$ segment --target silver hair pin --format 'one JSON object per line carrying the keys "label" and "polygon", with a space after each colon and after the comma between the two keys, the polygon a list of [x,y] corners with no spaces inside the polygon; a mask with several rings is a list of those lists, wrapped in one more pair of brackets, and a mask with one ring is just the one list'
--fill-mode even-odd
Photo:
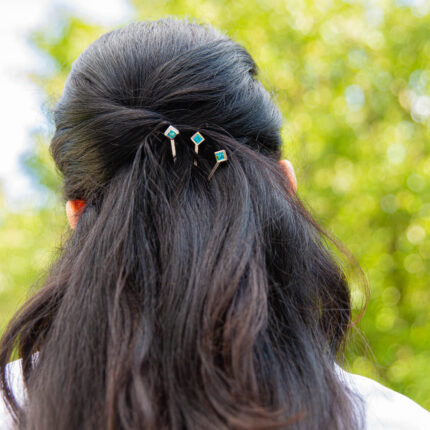
{"label": "silver hair pin", "polygon": [[169,126],[164,133],[164,135],[170,139],[171,143],[171,147],[172,155],[174,162],[176,162],[176,148],[174,138],[179,134],[179,130],[176,129],[176,128],[171,125],[169,125]]}
{"label": "silver hair pin", "polygon": [[[195,149],[195,154],[198,154],[198,148],[199,146],[205,139],[199,131],[198,131],[191,137],[191,141],[194,143]],[[197,160],[194,160],[194,165],[198,166],[197,165]]]}
{"label": "silver hair pin", "polygon": [[223,162],[227,161],[228,158],[225,150],[220,150],[215,152],[214,152],[216,163],[212,169],[208,177],[208,181],[209,181],[215,172],[219,165]]}

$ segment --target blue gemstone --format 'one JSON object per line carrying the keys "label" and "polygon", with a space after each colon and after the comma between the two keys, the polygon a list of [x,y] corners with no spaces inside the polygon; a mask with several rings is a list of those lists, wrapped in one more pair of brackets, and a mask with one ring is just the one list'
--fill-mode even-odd
{"label": "blue gemstone", "polygon": [[202,141],[203,143],[204,139],[202,135],[198,132],[196,134],[192,136],[191,140],[197,145],[199,145]]}
{"label": "blue gemstone", "polygon": [[179,133],[179,132],[176,128],[171,125],[166,129],[166,131],[164,133],[166,137],[171,138],[169,139],[174,139]]}
{"label": "blue gemstone", "polygon": [[223,151],[219,151],[215,153],[216,159],[218,162],[223,161],[226,159],[225,152]]}

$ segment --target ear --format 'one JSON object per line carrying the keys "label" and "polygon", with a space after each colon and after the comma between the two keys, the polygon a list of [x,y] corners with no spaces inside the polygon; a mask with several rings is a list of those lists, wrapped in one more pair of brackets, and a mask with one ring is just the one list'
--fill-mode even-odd
{"label": "ear", "polygon": [[292,188],[294,193],[297,191],[297,179],[295,173],[294,168],[292,164],[289,160],[285,159],[284,159],[279,161],[279,162],[281,169],[285,175],[289,182],[291,187]]}
{"label": "ear", "polygon": [[68,200],[66,204],[66,213],[70,227],[74,230],[79,220],[80,216],[83,211],[85,207],[85,202],[82,200]]}

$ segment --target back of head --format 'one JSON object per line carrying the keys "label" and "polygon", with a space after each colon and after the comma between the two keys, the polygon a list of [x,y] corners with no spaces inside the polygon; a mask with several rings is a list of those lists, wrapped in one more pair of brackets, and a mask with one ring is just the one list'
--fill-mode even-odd
{"label": "back of head", "polygon": [[[257,429],[280,428],[303,429],[354,429],[358,425],[347,390],[337,381],[333,363],[342,346],[350,318],[349,292],[341,269],[321,242],[322,232],[301,205],[279,168],[281,115],[257,78],[256,64],[245,49],[213,28],[186,21],[167,19],[151,22],[140,22],[106,34],[89,46],[74,64],[55,114],[56,131],[51,144],[51,153],[64,178],[65,199],[83,199],[87,203],[78,224],[42,289],[18,311],[1,341],[0,365],[3,369],[16,345],[23,360],[29,402],[24,411],[7,392],[6,396],[22,428],[29,429]],[[170,124],[178,129],[176,163],[172,157],[170,142],[163,133]],[[228,157],[208,182],[216,150],[225,150]],[[198,130],[205,138],[197,154],[190,138]],[[30,358],[39,350],[37,365]]]}

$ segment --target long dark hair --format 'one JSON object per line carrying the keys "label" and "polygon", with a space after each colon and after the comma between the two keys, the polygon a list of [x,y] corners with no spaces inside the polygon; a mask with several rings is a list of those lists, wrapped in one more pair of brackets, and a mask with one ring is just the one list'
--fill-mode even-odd
{"label": "long dark hair", "polygon": [[[343,346],[351,316],[349,289],[343,270],[326,245],[327,238],[299,201],[279,166],[281,114],[257,78],[257,66],[246,50],[213,28],[182,20],[165,19],[154,22],[136,23],[106,34],[88,47],[73,66],[55,113],[56,130],[50,151],[64,179],[65,199],[83,199],[87,203],[76,229],[66,243],[45,284],[14,316],[0,342],[1,380],[5,398],[20,429],[46,430],[51,429],[154,429],[357,429],[360,425],[354,398],[337,378],[334,363]],[[15,402],[4,371],[15,350],[21,358],[27,394],[25,407]],[[170,123],[178,129],[176,163],[172,158],[170,141],[162,134]],[[225,149],[229,159],[221,165],[209,182],[207,176],[215,162],[214,151]],[[190,138],[198,129],[205,138],[196,157]]]}

